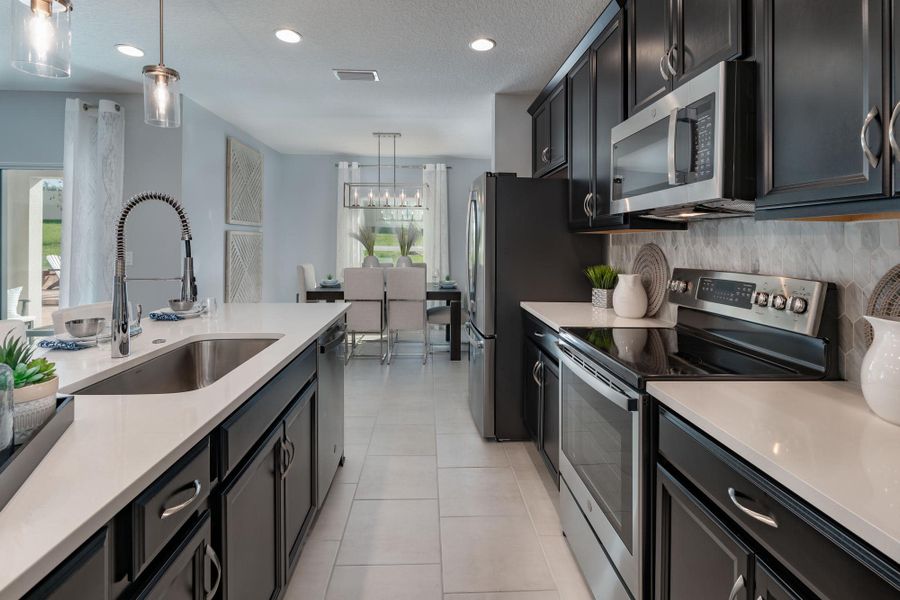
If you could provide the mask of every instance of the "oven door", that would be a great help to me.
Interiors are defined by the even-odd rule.
[[[576,501],[593,528],[617,572],[635,597],[640,597],[641,545],[640,518],[641,445],[640,434],[640,395],[590,363],[569,347],[561,344],[560,384],[561,390],[561,447],[560,470]]]

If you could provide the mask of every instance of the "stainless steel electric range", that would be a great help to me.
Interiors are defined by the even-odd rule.
[[[596,597],[613,600],[642,597],[645,559],[642,550],[650,536],[644,521],[649,509],[650,449],[650,398],[646,391],[647,382],[655,380],[766,380],[826,379],[838,377],[836,289],[828,283],[783,277],[676,268],[669,286],[668,301],[678,306],[677,325],[671,328],[564,328],[560,334],[561,440],[560,457],[561,487],[561,512],[565,534]]]

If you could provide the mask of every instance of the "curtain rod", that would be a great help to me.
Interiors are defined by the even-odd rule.
[[[384,164],[380,165],[376,164],[359,164],[357,168],[376,168],[380,166],[383,167],[392,167],[395,165],[389,164]],[[420,165],[396,165],[396,168],[403,169],[420,169],[424,170],[425,166],[424,164]],[[446,168],[448,170],[454,167],[447,165]],[[334,166],[339,167],[341,163],[335,163]]]
[[[84,103],[83,102],[81,106],[82,110],[86,111],[99,108],[99,105]],[[120,105],[117,103],[114,104],[116,112],[119,112],[121,109]]]

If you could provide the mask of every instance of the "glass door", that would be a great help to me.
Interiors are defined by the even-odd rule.
[[[1,318],[22,320],[28,328],[52,325],[51,313],[58,309],[61,269],[62,204],[63,186],[62,171],[50,170],[4,170],[0,175],[0,202],[3,206],[0,221],[0,236],[2,243],[0,254],[1,291],[0,306]]]

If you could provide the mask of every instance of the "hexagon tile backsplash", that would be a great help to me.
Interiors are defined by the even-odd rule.
[[[870,296],[878,280],[891,268],[900,262],[900,221],[840,223],[756,221],[748,218],[691,223],[687,231],[657,232],[610,236],[609,263],[627,273],[639,249],[645,243],[654,242],[663,249],[671,267],[703,268],[728,271],[773,274],[835,282],[839,292],[841,373],[847,380],[858,381],[861,362],[867,347],[863,315]],[[674,307],[664,306],[660,316],[675,320]]]

